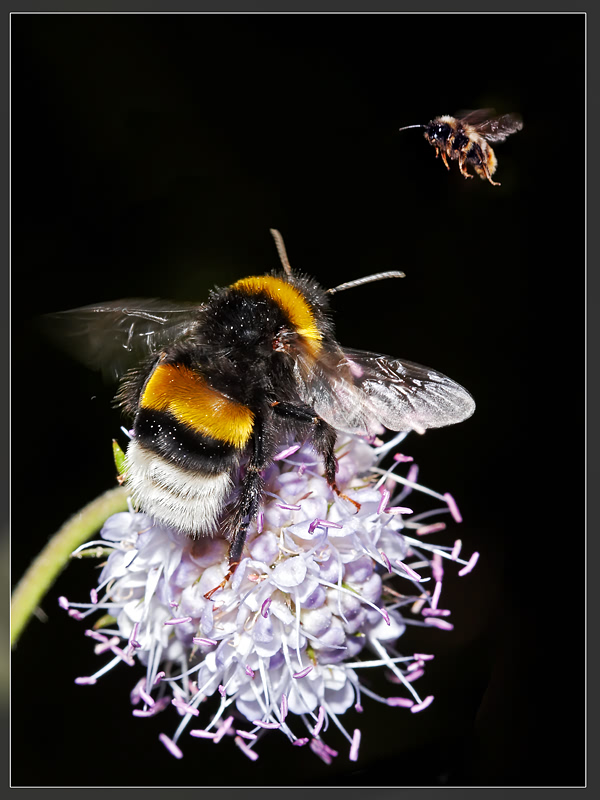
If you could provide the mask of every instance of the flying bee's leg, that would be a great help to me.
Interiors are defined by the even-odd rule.
[[[474,178],[466,169],[466,153],[461,152],[459,156],[459,168],[462,175],[467,178]]]
[[[340,491],[336,483],[335,477],[337,470],[337,460],[334,455],[334,451],[337,434],[336,430],[317,415],[315,411],[308,406],[302,405],[295,405],[283,402],[273,402],[272,406],[274,413],[286,420],[295,423],[294,427],[308,427],[314,448],[323,459],[324,463],[326,480],[336,494],[351,503],[359,510],[361,505]]]
[[[448,170],[450,169],[447,159],[446,152],[442,150],[441,151],[441,157],[445,165]]]
[[[482,177],[484,177],[493,185],[498,187],[502,183],[493,181],[489,170],[487,165],[482,160],[481,169]]]

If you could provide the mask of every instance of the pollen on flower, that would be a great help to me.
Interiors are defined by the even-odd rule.
[[[85,630],[102,662],[95,674],[74,679],[78,685],[92,685],[117,665],[143,666],[145,676],[134,675],[130,695],[133,716],[144,718],[164,714],[173,730],[158,739],[175,758],[181,758],[186,747],[209,745],[191,741],[202,738],[223,747],[231,738],[241,753],[254,762],[265,736],[284,735],[294,747],[308,746],[327,765],[341,752],[352,761],[358,760],[361,731],[344,725],[344,712],[354,710],[365,715],[362,735],[368,735],[368,706],[371,701],[388,705],[390,713],[421,712],[434,700],[417,692],[415,682],[426,683],[424,664],[434,656],[401,650],[402,637],[410,624],[450,631],[449,609],[438,608],[443,576],[442,562],[464,576],[475,567],[477,553],[467,560],[460,559],[460,539],[450,545],[433,545],[419,537],[444,530],[446,523],[421,520],[446,511],[458,522],[461,515],[451,494],[439,494],[417,483],[418,469],[410,456],[396,454],[391,467],[382,470],[379,465],[406,436],[402,433],[386,444],[342,436],[336,450],[341,466],[336,480],[343,496],[333,493],[310,446],[286,441],[266,474],[261,512],[250,524],[243,557],[229,581],[220,584],[228,569],[228,543],[219,537],[192,539],[133,510],[111,516],[100,533],[106,548],[93,541],[77,550],[106,558],[96,586],[90,590],[91,602],[79,603],[60,597],[59,606],[75,619],[99,618]],[[400,696],[381,697],[360,679],[370,668],[383,668]],[[423,507],[414,513],[402,503],[411,492],[415,500],[435,498],[445,504],[444,509]],[[210,600],[204,595],[219,585]]]

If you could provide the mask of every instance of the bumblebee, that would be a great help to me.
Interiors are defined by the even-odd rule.
[[[461,174],[466,178],[474,177],[467,170],[467,165],[471,165],[475,171],[482,179],[487,179],[494,187],[501,184],[491,179],[497,168],[497,159],[490,144],[504,141],[509,135],[522,129],[523,125],[521,117],[517,114],[511,113],[496,117],[493,109],[482,109],[466,113],[462,117],[438,116],[425,125],[414,125],[403,127],[400,131],[412,128],[424,128],[424,138],[436,149],[436,158],[440,153],[445,166],[450,169],[447,159],[457,160]]]
[[[195,537],[223,533],[230,543],[228,579],[241,559],[248,527],[260,510],[264,470],[271,462],[283,437],[291,434],[309,441],[323,461],[326,480],[337,495],[335,446],[338,431],[367,437],[390,429],[422,431],[463,421],[474,412],[474,402],[466,390],[443,375],[421,366],[381,355],[342,348],[335,339],[329,306],[331,294],[374,280],[404,276],[398,272],[379,273],[326,290],[308,276],[292,272],[280,233],[273,231],[284,271],[240,279],[227,288],[213,290],[205,305],[179,305],[157,300],[123,300],[52,314],[55,331],[65,346],[89,365],[122,380],[115,401],[133,420],[132,437],[127,449],[125,477],[136,506],[159,522]]]

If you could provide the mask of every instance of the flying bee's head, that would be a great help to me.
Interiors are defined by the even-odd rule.
[[[453,130],[452,122],[452,118],[448,117],[438,117],[424,126],[424,137],[432,145],[440,147],[445,147],[449,137]]]

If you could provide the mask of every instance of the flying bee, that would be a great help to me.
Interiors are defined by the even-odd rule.
[[[515,112],[496,117],[494,109],[482,109],[469,112],[458,118],[446,115],[437,117],[425,125],[414,125],[403,127],[400,131],[412,128],[424,128],[424,138],[435,148],[436,158],[440,153],[446,168],[450,169],[447,158],[458,161],[460,172],[466,178],[474,177],[467,171],[467,165],[471,165],[479,176],[494,185],[501,185],[491,179],[497,167],[497,159],[490,143],[498,143],[504,141],[509,135],[522,129],[523,125],[521,117]]]
[[[425,367],[374,353],[343,349],[335,339],[329,305],[332,294],[383,278],[404,277],[400,272],[382,272],[325,290],[312,278],[292,271],[280,233],[272,230],[284,271],[238,280],[229,287],[213,290],[204,305],[179,305],[157,300],[123,300],[51,314],[55,336],[85,363],[121,380],[115,402],[133,419],[133,433],[126,452],[125,478],[136,506],[157,521],[196,538],[221,532],[230,542],[228,580],[242,557],[248,526],[259,512],[264,484],[263,475],[283,438],[291,434],[309,440],[323,462],[325,479],[337,496],[335,444],[338,433],[369,436],[387,429],[422,431],[460,422],[474,413],[474,401],[465,389],[443,375]],[[234,476],[240,475],[238,491],[234,491]]]

